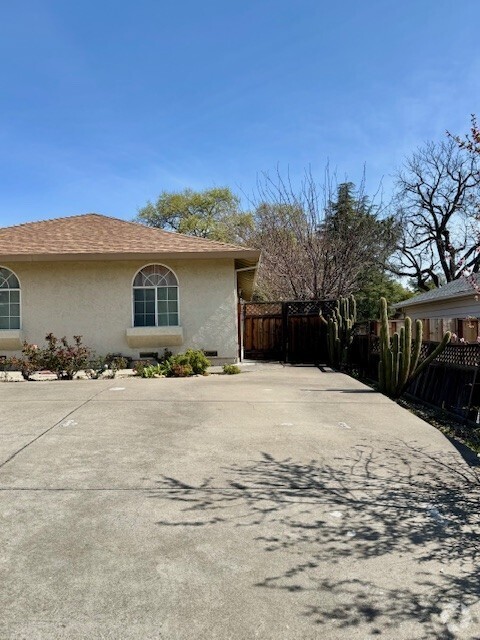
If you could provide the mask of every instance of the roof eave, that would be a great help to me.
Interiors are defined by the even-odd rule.
[[[400,309],[406,307],[418,305],[422,305],[431,303],[442,302],[446,300],[455,299],[465,297],[469,297],[474,294],[474,290],[470,291],[465,291],[454,294],[447,295],[421,300],[413,298],[407,300],[403,302],[396,303],[390,306],[396,309]]]
[[[141,252],[117,253],[113,252],[103,253],[64,253],[0,254],[0,261],[21,262],[46,262],[51,261],[56,262],[69,261],[103,261],[168,259],[240,259],[251,260],[257,262],[260,256],[260,251],[248,249],[240,249],[237,251],[233,250],[197,251]]]

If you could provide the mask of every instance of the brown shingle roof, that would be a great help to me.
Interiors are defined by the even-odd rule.
[[[143,225],[97,214],[86,214],[22,224],[16,226],[0,228],[0,257],[4,259],[37,259],[62,258],[90,259],[98,257],[115,259],[160,254],[172,257],[225,257],[258,259],[258,251],[234,245],[147,227]]]

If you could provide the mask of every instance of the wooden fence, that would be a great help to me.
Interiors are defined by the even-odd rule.
[[[330,300],[245,303],[239,306],[241,340],[244,357],[249,359],[272,360],[295,363],[324,364],[328,362],[327,343],[327,328],[324,321],[332,312],[335,302]],[[408,393],[418,400],[443,408],[466,420],[480,425],[480,377],[478,373],[480,365],[480,344],[449,344],[441,355],[424,370],[408,389]],[[358,324],[355,337],[350,351],[349,368],[361,377],[378,381],[379,342],[375,323]],[[421,359],[427,356],[436,346],[437,342],[424,342],[422,346]]]
[[[407,390],[408,394],[419,400],[444,409],[466,420],[479,424],[480,420],[480,378],[478,374],[480,363],[480,344],[449,344],[443,353],[438,356],[413,382]],[[360,376],[376,381],[378,380],[379,344],[379,337],[370,335],[357,335],[354,340],[350,356],[350,365]],[[431,353],[438,343],[424,341],[422,345],[421,360]]]
[[[241,341],[244,357],[248,359],[273,360],[294,363],[318,364],[327,362],[327,334],[325,318],[330,314],[336,301],[328,300],[313,300],[311,301],[291,301],[256,303],[243,303],[239,308],[240,318],[239,326],[242,328]]]

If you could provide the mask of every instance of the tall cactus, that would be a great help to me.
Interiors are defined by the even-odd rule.
[[[405,317],[404,324],[399,333],[395,332],[391,340],[389,330],[387,300],[381,297],[380,304],[380,321],[381,325],[380,334],[379,388],[383,393],[394,399],[399,398],[412,381],[444,350],[451,338],[451,332],[445,333],[442,340],[432,353],[419,364],[423,333],[422,320],[415,320],[415,338],[412,342],[412,322],[410,317]]]
[[[356,302],[354,296],[352,295],[348,297],[342,297],[337,300],[335,308],[332,315],[328,320],[328,348],[330,364],[336,367],[342,367],[347,363],[348,355],[348,349],[352,342],[353,338],[353,331],[356,320]]]

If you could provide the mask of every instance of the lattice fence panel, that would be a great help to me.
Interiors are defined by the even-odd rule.
[[[322,314],[327,317],[333,312],[336,302],[335,300],[309,300],[305,301],[291,301],[286,303],[288,315],[294,316],[301,315],[318,315]]]
[[[435,360],[435,362],[456,367],[478,367],[480,363],[480,345],[474,344],[455,345],[449,344],[445,349]]]
[[[380,339],[377,337],[372,337],[371,340],[371,353],[377,355],[379,355],[380,351]]]
[[[244,307],[245,311],[245,315],[250,316],[265,316],[269,315],[273,316],[276,315],[281,316],[282,312],[282,302],[266,302],[264,303],[245,303]]]

